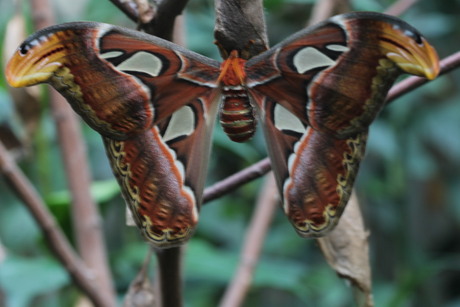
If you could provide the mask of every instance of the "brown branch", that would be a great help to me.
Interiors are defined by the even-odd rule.
[[[271,169],[270,160],[266,158],[232,175],[224,179],[205,189],[203,199],[203,203],[205,203],[218,198],[228,193],[247,183],[268,173]]]
[[[182,299],[183,301],[182,274],[182,251],[180,246],[167,249],[159,249],[155,250],[158,266],[157,264],[156,284],[158,289],[157,294],[155,299],[156,303],[155,307],[179,307],[183,306]]]
[[[22,172],[11,157],[0,141],[0,171],[8,182],[12,189],[23,202],[30,212],[41,229],[46,242],[57,258],[63,265],[76,285],[98,307],[113,307],[112,303],[105,297],[101,291],[99,283],[94,278],[94,274],[81,260],[74,251],[53,216],[28,179]]]
[[[147,307],[158,306],[155,302],[159,300],[155,296],[155,291],[150,281],[148,274],[148,270],[151,260],[152,256],[153,248],[150,248],[147,253],[143,264],[140,270],[135,278],[131,283],[127,293],[124,298],[123,307]]]
[[[138,17],[139,21],[141,24],[145,24],[150,23],[153,19],[155,15],[155,11],[153,7],[150,5],[148,0],[134,0],[137,6],[138,10]]]
[[[346,12],[350,10],[349,0],[323,0],[321,1],[317,1],[313,7],[310,19],[309,20],[308,25],[313,25],[325,20],[334,15]]]
[[[51,107],[57,130],[67,180],[72,198],[72,216],[75,235],[78,249],[84,261],[93,271],[98,281],[100,293],[110,305],[115,305],[115,293],[113,288],[111,275],[108,265],[104,239],[101,230],[101,220],[97,207],[90,194],[90,186],[91,182],[89,166],[86,155],[86,147],[81,134],[79,122],[76,116],[64,98],[54,89],[50,89],[50,97]],[[50,3],[46,0],[35,0],[31,2],[33,15],[32,16],[36,30],[54,24],[54,19]]]
[[[157,1],[155,8],[145,0],[133,0],[129,1],[115,0],[109,0],[132,20],[138,23],[139,28],[150,34],[169,40],[172,40],[174,25],[176,17],[180,15],[187,4],[188,0],[167,0]]]
[[[214,35],[217,41],[223,58],[226,58],[229,53],[233,50],[240,50],[240,56],[247,59],[264,51],[268,48],[268,40],[266,32],[266,26],[263,11],[263,4],[261,0],[215,0],[216,23],[215,24]]]
[[[413,90],[430,81],[428,79],[415,76],[411,76],[393,86],[390,90],[386,100],[386,104],[388,104],[394,100],[407,93]],[[440,75],[446,74],[459,67],[460,67],[460,51],[445,58],[440,61]]]
[[[267,49],[268,43],[262,1],[246,0],[216,0],[216,22],[214,34],[220,48],[221,53],[224,58],[233,50],[238,50],[242,58],[249,58],[258,54]],[[243,302],[251,283],[253,273],[259,257],[264,239],[274,212],[275,204],[276,186],[273,176],[270,176],[261,192],[246,235],[240,261],[234,277],[221,302],[220,306],[227,307],[238,307]],[[208,201],[214,197],[222,195],[224,185],[227,190],[235,188],[244,181],[249,181],[268,172],[270,168],[270,162],[266,159],[242,171],[207,189],[204,194],[204,201]]]
[[[157,7],[157,12],[155,18],[151,20],[151,22],[142,27],[149,33],[168,40],[172,40],[175,21],[176,19],[182,12],[189,0],[162,0]]]
[[[417,0],[400,0],[391,5],[386,11],[385,9],[385,13],[389,15],[398,16],[402,14],[406,11],[417,2],[419,1]]]
[[[222,307],[236,307],[241,306],[252,282],[253,276],[269,226],[273,218],[278,204],[277,189],[273,173],[267,177],[261,191],[246,234],[245,239],[240,258],[239,265],[231,282],[225,293],[219,306]]]
[[[136,23],[139,22],[139,15],[135,1],[119,0],[109,0],[119,9],[129,18]]]

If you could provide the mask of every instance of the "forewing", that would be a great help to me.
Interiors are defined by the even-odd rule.
[[[6,72],[9,83],[14,86],[27,86],[45,82],[49,83],[65,96],[74,109],[88,124],[105,137],[122,140],[137,132],[149,129],[153,124],[169,116],[174,112],[194,99],[217,87],[217,80],[219,72],[219,63],[204,57],[161,39],[140,32],[101,23],[68,23],[41,30],[30,37],[20,46],[8,65]]]
[[[431,79],[435,77],[440,69],[436,52],[414,28],[399,19],[381,14],[361,12],[339,15],[314,27],[308,28],[292,36],[263,54],[248,61],[246,67],[248,87],[272,98],[299,118],[304,118],[312,127],[340,138],[346,137],[366,130],[383,106],[384,99],[388,90],[396,78],[403,72],[420,75]]]
[[[395,78],[403,72],[413,73],[433,78],[439,69],[435,50],[410,26],[392,17],[373,13],[353,13],[338,16],[311,28],[301,31],[264,53],[246,63],[247,85],[252,101],[258,108],[267,142],[269,154],[284,204],[284,210],[299,234],[303,236],[321,236],[335,226],[349,198],[359,165],[365,151],[368,127],[383,106],[384,99]]]
[[[102,135],[111,166],[138,226],[149,241],[157,247],[167,247],[179,244],[188,239],[196,226],[206,173],[209,154],[211,134],[220,95],[217,86],[219,71],[218,63],[155,37],[110,25],[94,23],[74,23],[56,26],[37,32],[22,44],[8,65],[7,72],[8,81],[14,86],[25,86],[45,82],[49,83],[65,96],[74,109],[88,124]]]

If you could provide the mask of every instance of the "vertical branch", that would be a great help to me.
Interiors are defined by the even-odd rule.
[[[79,123],[76,116],[62,96],[58,94],[55,90],[51,89],[50,94],[52,113],[56,123],[61,153],[63,159],[72,200],[72,213],[73,223],[78,249],[84,260],[93,271],[96,276],[100,290],[106,300],[115,306],[115,295],[110,272],[108,266],[104,240],[102,234],[100,217],[96,205],[90,196],[90,172],[86,156],[86,148],[81,135]],[[31,2],[35,28],[39,29],[53,24],[54,20],[50,3],[46,0],[35,0]]]
[[[264,240],[277,207],[278,199],[273,191],[277,191],[276,183],[272,172],[267,177],[256,204],[246,235],[240,258],[239,265],[231,282],[225,293],[219,306],[222,307],[236,307],[241,306],[250,287],[253,278],[253,274],[257,264],[260,255]]]
[[[313,25],[325,20],[331,16],[337,14],[349,11],[350,10],[349,5],[349,0],[323,0],[321,1],[317,1],[314,6],[308,24]]]
[[[159,300],[155,296],[155,291],[153,287],[149,278],[148,273],[149,265],[152,257],[153,249],[154,248],[150,248],[147,254],[143,264],[140,270],[135,278],[131,283],[127,293],[126,294],[124,300],[123,307],[146,307],[159,306],[155,302]]]
[[[215,0],[216,14],[216,22],[214,31],[214,35],[223,53],[224,58],[233,50],[244,51],[241,57],[249,58],[258,54],[264,51],[268,48],[268,41],[264,16],[263,11],[263,2],[260,0]]]
[[[182,267],[181,263],[182,261],[182,247],[174,247],[172,248],[155,250],[155,252],[158,264],[158,269],[156,279],[157,294],[155,299],[156,301],[156,307],[179,307],[183,306]]]
[[[179,307],[183,306],[183,293],[182,258],[182,247],[174,247],[169,249],[159,250],[155,250],[158,265],[156,277],[157,294],[156,297],[156,306],[161,307]],[[173,23],[170,24],[170,29],[164,28],[159,33],[162,37],[170,40],[174,40],[175,43],[180,44],[183,42],[183,26],[182,19],[177,17],[181,12],[177,11],[177,7],[172,11],[167,10],[168,6],[164,7],[158,12],[165,12],[161,14],[157,16],[163,16],[163,14],[169,16]],[[182,1],[183,5],[188,1]],[[168,2],[168,1],[163,1],[163,3]],[[173,1],[169,1],[171,4]]]
[[[396,16],[400,15],[407,10],[417,2],[419,0],[399,0],[389,7],[385,12],[387,14]]]
[[[155,2],[155,6],[150,5],[147,0],[109,0],[131,19],[139,24],[139,28],[150,34],[160,37],[164,39],[171,40],[172,38],[176,17],[180,15],[187,4],[188,0],[158,0]]]
[[[216,23],[214,33],[216,40],[218,41],[221,53],[224,57],[233,50],[238,50],[242,58],[249,58],[258,54],[267,49],[268,43],[262,1],[240,0],[216,0]],[[252,276],[260,254],[263,242],[273,215],[276,204],[274,198],[276,187],[273,176],[270,176],[262,190],[248,230],[245,239],[240,261],[234,277],[232,281],[224,295],[220,304],[221,307],[236,307],[241,305],[249,289],[252,280]],[[206,196],[209,197],[209,193],[209,189]]]

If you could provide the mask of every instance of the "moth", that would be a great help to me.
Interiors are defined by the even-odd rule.
[[[48,82],[61,93],[88,125],[101,134],[112,168],[138,227],[154,246],[162,248],[178,245],[188,240],[197,224],[211,144],[212,131],[218,112],[224,130],[232,140],[239,142],[249,139],[254,132],[256,118],[264,132],[268,152],[283,204],[283,210],[301,237],[318,237],[326,234],[336,225],[349,199],[360,162],[364,155],[369,126],[382,108],[389,88],[399,75],[407,73],[434,79],[439,71],[438,57],[433,47],[411,26],[399,19],[378,13],[356,12],[336,16],[317,25],[298,32],[272,48],[248,60],[239,57],[239,51],[232,51],[223,64],[151,35],[102,23],[80,22],[57,25],[37,32],[24,41],[13,56],[6,69],[7,80],[14,88]]]

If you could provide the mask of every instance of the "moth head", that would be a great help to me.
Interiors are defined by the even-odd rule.
[[[432,80],[438,75],[440,69],[438,56],[434,48],[414,29],[408,25],[402,22],[400,23],[384,23],[382,27],[382,31],[379,36],[379,46],[385,54],[387,58],[394,62],[402,71]]]
[[[6,66],[6,79],[11,86],[16,87],[30,86],[35,84],[47,82],[53,75],[55,71],[63,66],[64,46],[56,42],[56,38],[42,32],[38,32],[30,37],[20,45]]]

